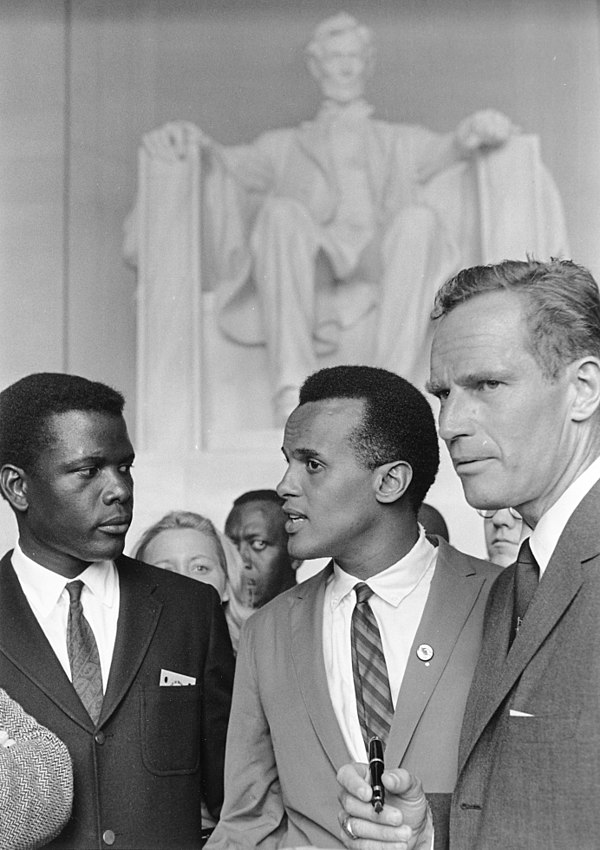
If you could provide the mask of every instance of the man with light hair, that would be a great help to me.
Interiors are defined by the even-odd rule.
[[[205,194],[218,244],[216,255],[221,328],[229,338],[247,345],[266,344],[276,425],[283,424],[294,405],[304,376],[318,368],[318,355],[336,355],[343,334],[377,310],[376,327],[367,346],[354,353],[359,360],[397,371],[419,386],[424,386],[430,309],[437,286],[460,266],[460,255],[450,221],[424,193],[432,178],[478,150],[506,143],[514,129],[508,117],[491,110],[478,112],[462,122],[454,133],[438,134],[418,126],[391,123],[372,118],[373,109],[362,96],[375,62],[371,31],[343,12],[320,23],[306,51],[307,65],[325,97],[316,118],[296,127],[267,131],[250,144],[224,147],[189,122],[172,122],[144,136],[144,151],[165,170],[165,165],[187,158],[196,144],[207,150],[212,167]],[[240,190],[260,199],[256,214],[245,218]],[[125,250],[134,255],[135,220],[133,216]]]
[[[463,270],[441,288],[435,302],[436,329],[432,351],[430,388],[440,401],[439,434],[445,441],[469,504],[490,511],[512,504],[533,532],[522,544],[517,562],[503,571],[490,592],[485,618],[482,648],[466,707],[459,749],[458,778],[451,805],[450,850],[596,850],[600,833],[598,790],[600,786],[600,497],[600,295],[590,271],[569,261],[511,261]],[[420,835],[425,823],[425,798],[407,772],[389,771],[382,779],[389,793],[381,817],[372,815],[369,787],[356,767],[345,765],[339,775],[348,793],[342,796],[345,812],[341,817],[345,846],[360,850],[390,847],[429,847],[428,838]]]

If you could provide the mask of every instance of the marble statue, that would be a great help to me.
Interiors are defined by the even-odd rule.
[[[463,184],[465,165],[510,145],[519,132],[507,116],[489,108],[464,119],[452,133],[439,134],[419,126],[377,120],[364,97],[365,84],[375,65],[372,32],[344,12],[321,22],[306,49],[307,66],[322,90],[323,102],[316,117],[297,126],[265,132],[249,145],[230,146],[220,144],[191,122],[172,122],[143,136],[143,154],[158,169],[159,181],[201,149],[210,165],[203,202],[208,215],[216,271],[221,331],[241,345],[266,344],[275,425],[283,422],[296,403],[299,384],[316,368],[318,355],[335,354],[341,334],[374,311],[374,330],[367,346],[355,353],[355,361],[392,369],[422,387],[428,368],[429,318],[433,295],[440,284],[464,264],[479,258],[464,255],[465,229],[474,228],[473,216],[480,215]],[[127,252],[134,256],[140,221],[130,216]],[[465,226],[464,203],[476,208]],[[559,204],[553,196],[552,206],[561,231]],[[553,251],[565,248],[562,233],[552,245]],[[539,251],[539,244],[524,247]]]

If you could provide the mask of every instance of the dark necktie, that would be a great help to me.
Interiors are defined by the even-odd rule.
[[[513,633],[513,640],[518,632],[532,599],[539,584],[539,567],[533,555],[528,538],[521,545],[516,564],[514,592]]]
[[[387,669],[379,629],[368,600],[373,594],[372,589],[363,582],[354,586],[357,600],[352,616],[351,631],[351,642],[353,675],[359,721],[366,747],[371,736],[376,736],[386,743],[394,711],[390,690]]]
[[[98,650],[92,629],[84,615],[80,597],[83,586],[83,581],[77,580],[65,585],[70,597],[70,604],[67,628],[67,648],[72,677],[72,683],[84,706],[92,719],[96,724],[100,714],[103,698],[103,691],[101,670]]]

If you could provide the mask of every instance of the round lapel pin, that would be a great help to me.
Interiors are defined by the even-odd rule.
[[[428,663],[430,662],[434,655],[434,651],[432,647],[428,644],[420,644],[416,651],[416,654],[419,660]]]

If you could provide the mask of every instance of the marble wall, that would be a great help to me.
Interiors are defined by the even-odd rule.
[[[67,370],[109,382],[127,394],[130,422],[135,410],[135,275],[121,260],[121,224],[135,194],[136,148],[142,133],[172,118],[192,120],[226,144],[247,141],[265,129],[297,123],[315,112],[319,96],[303,65],[302,47],[318,20],[340,10],[340,4],[317,0],[0,0],[0,282],[3,308],[0,312],[0,386],[36,370]],[[543,154],[563,196],[574,258],[600,275],[600,168],[600,64],[598,4],[592,0],[404,0],[346,0],[341,6],[374,28],[379,47],[378,64],[368,94],[380,118],[420,123],[437,130],[448,130],[474,109],[491,106],[507,112],[524,131],[540,134]]]

